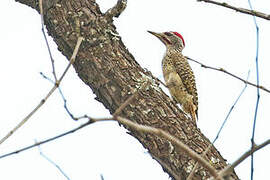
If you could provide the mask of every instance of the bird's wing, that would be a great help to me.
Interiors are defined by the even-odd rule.
[[[176,70],[178,74],[182,80],[183,83],[188,93],[189,94],[193,96],[193,102],[196,107],[196,114],[198,117],[198,97],[194,74],[186,58],[181,54],[182,55],[178,55],[178,58],[174,61]]]

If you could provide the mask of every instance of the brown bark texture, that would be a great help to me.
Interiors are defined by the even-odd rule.
[[[140,66],[124,45],[113,24],[113,20],[112,13],[102,13],[99,8],[98,4],[93,0],[44,0],[43,4],[44,14],[44,19],[49,35],[52,36],[59,49],[63,55],[70,59],[78,37],[79,35],[85,38],[81,45],[75,62],[73,66],[81,80],[96,94],[96,100],[100,102],[113,114],[117,108],[136,92],[138,93],[134,98],[119,114],[119,115],[139,124],[146,125],[162,129],[176,137],[200,155],[209,146],[210,142],[200,131],[190,118],[187,118],[179,108],[160,88],[159,84],[151,74]],[[129,133],[139,141],[149,152],[153,158],[159,161],[165,171],[174,179],[186,179],[196,162],[173,144],[166,139],[153,135],[145,134],[126,127],[129,131]],[[226,161],[213,146],[207,154],[207,159],[218,171],[227,166]],[[206,169],[199,165],[194,175],[193,179],[206,179],[210,177],[209,173]],[[39,12],[38,0],[16,0],[19,2],[27,5],[35,9]],[[233,173],[230,178],[238,179],[237,175]],[[114,17],[120,14],[113,14]]]

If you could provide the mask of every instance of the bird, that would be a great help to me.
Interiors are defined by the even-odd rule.
[[[162,69],[165,83],[173,99],[176,103],[181,105],[182,109],[191,116],[192,121],[196,123],[197,118],[198,120],[198,97],[196,85],[195,78],[194,74],[188,62],[186,57],[182,54],[182,50],[183,50],[185,46],[185,42],[183,37],[180,33],[172,31],[159,33],[151,31],[147,31],[151,34],[157,37],[166,47],[166,52],[162,60]]]

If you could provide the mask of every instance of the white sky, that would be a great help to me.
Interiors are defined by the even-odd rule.
[[[251,70],[250,81],[255,82],[255,29],[252,17],[228,9],[194,1],[169,0],[165,1],[150,0],[146,1],[128,1],[127,8],[119,18],[115,20],[115,24],[125,44],[141,66],[150,70],[153,74],[162,79],[161,68],[161,60],[165,50],[164,44],[145,31],[149,30],[156,31],[178,31],[184,36],[186,44],[183,54],[212,66],[221,67],[246,79],[249,68]],[[49,57],[41,31],[40,16],[32,9],[21,4],[9,1],[0,1],[0,15],[1,19],[0,44],[2,63],[0,67],[0,75],[1,87],[0,100],[1,117],[0,124],[0,138],[4,136],[28,114],[41,100],[52,86],[50,82],[42,78],[38,72],[42,72],[51,77],[51,66]],[[75,133],[45,145],[41,146],[43,153],[58,164],[72,180],[87,179],[96,180],[100,179],[99,175],[103,173],[105,180],[122,180],[152,179],[161,180],[168,179],[168,175],[164,173],[159,164],[154,161],[143,147],[132,137],[125,133],[125,129],[120,127],[114,122],[103,122],[91,125]],[[222,73],[202,68],[195,63],[191,63],[196,77],[199,96],[199,120],[198,125],[201,130],[209,139],[213,140],[227,113],[243,88],[243,83]],[[70,119],[63,107],[63,101],[57,91],[40,110],[18,131],[4,143],[0,147],[0,155],[33,143],[69,130],[83,123],[82,121],[76,122]],[[256,88],[249,86],[248,87],[233,111],[215,146],[230,164],[249,148],[256,100]],[[21,179],[54,179],[61,180],[65,178],[58,170],[40,155],[38,149],[34,149],[0,160],[0,179],[10,180]],[[69,109],[77,116],[87,114],[93,117],[104,117],[109,116],[108,111],[104,109],[103,105],[94,100],[94,96],[77,76],[74,70],[70,69],[61,86],[63,92],[68,101]],[[260,31],[260,44],[259,57],[260,79],[261,84],[269,89],[270,27],[269,21],[257,18]],[[261,91],[261,96],[258,115],[255,141],[259,144],[270,137],[270,110],[270,94]],[[270,148],[266,147],[255,154],[255,166],[254,179],[270,179],[269,152]],[[50,43],[55,61],[58,76],[62,73],[68,62],[58,51],[54,43],[50,38]],[[242,180],[250,179],[250,158],[236,168],[237,173]],[[270,1],[257,0],[252,2],[255,9],[269,14]],[[106,10],[115,4],[116,0],[112,1],[98,0],[102,10]],[[229,2],[237,6],[249,8],[246,0]]]

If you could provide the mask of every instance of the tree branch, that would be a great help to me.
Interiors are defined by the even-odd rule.
[[[74,62],[77,54],[78,52],[78,50],[83,39],[82,37],[79,37],[74,50],[70,61],[59,80],[56,81],[55,84],[45,97],[44,97],[36,107],[16,126],[5,136],[0,140],[0,145],[5,141],[16,131],[26,123],[40,108],[47,100],[59,86],[64,77],[66,73],[70,67]]]
[[[217,178],[218,176],[217,171],[211,166],[209,162],[208,162],[200,155],[195,152],[186,145],[179,140],[175,137],[164,131],[160,129],[155,128],[148,126],[140,125],[133,122],[127,119],[118,116],[117,115],[116,120],[122,124],[126,125],[132,129],[134,129],[140,132],[150,133],[158,136],[163,137],[170,141],[184,152],[188,154],[191,158],[197,161],[210,172],[213,177]]]
[[[268,20],[270,20],[270,15],[268,14],[267,14],[260,12],[256,11],[243,8],[239,8],[228,4],[224,2],[222,3],[210,0],[197,0],[198,2],[202,2],[214,4],[220,6],[227,8],[232,9],[238,12],[255,16]]]
[[[65,132],[53,137],[47,139],[39,142],[36,142],[36,143],[25,147],[14,151],[6,154],[1,155],[0,158],[1,159],[12,155],[17,154],[22,152],[33,148],[40,145],[50,142],[65,136],[69,134],[73,133],[79,130],[80,129],[84,128],[84,127],[89,125],[90,123],[91,125],[91,121],[88,121],[88,122],[81,125],[80,126],[73,129],[69,131]]]
[[[108,15],[117,16],[123,9],[114,13],[114,9],[104,14],[102,14],[98,6],[94,0],[66,0],[64,1],[57,1],[44,11],[44,21],[47,28],[48,32],[53,38],[62,54],[70,59],[78,37],[78,34],[82,36],[84,40],[77,55],[76,60],[73,65],[78,75],[85,84],[89,86],[96,95],[96,100],[100,101],[113,115],[116,111],[117,116],[120,116],[130,120],[135,123],[156,128],[173,135],[180,141],[198,154],[202,154],[211,142],[206,138],[196,126],[162,90],[156,80],[138,64],[124,45],[114,26],[113,21],[108,20]],[[168,172],[173,179],[186,179],[189,173],[190,167],[194,166],[195,162],[191,156],[169,141],[156,135],[142,133],[125,125],[126,129],[130,130],[129,134],[136,138],[149,152],[152,157],[159,159],[161,165],[167,164],[162,168]],[[214,169],[222,169],[227,166],[226,162],[215,148],[211,146],[211,150],[206,154],[206,161],[211,161],[212,157],[216,159],[217,163],[213,164]],[[206,179],[210,177],[212,173],[207,169],[200,165],[195,175],[202,179]],[[117,109],[129,98],[136,92],[138,92],[132,101],[118,113]],[[28,0],[28,4],[35,8],[35,2]],[[230,175],[234,179],[238,179],[234,172]],[[127,1],[118,1],[119,4]],[[23,3],[27,0],[19,0]],[[122,7],[121,4],[116,6]],[[169,171],[166,167],[170,167]],[[147,85],[143,88],[146,83]]]
[[[160,129],[138,124],[131,121],[125,118],[118,116],[114,117],[116,118],[105,118],[97,119],[89,117],[86,117],[90,120],[89,121],[83,124],[78,127],[61,134],[56,136],[34,144],[18,150],[0,156],[0,159],[5,157],[19,153],[41,145],[47,143],[75,132],[93,123],[102,121],[115,120],[122,124],[127,126],[130,128],[140,132],[153,134],[160,137],[164,137],[165,139],[170,141],[179,148],[189,155],[193,159],[197,161],[210,172],[213,177],[217,178],[218,176],[218,172],[212,167],[210,163],[206,161],[203,157],[195,152],[175,137],[168,133]],[[208,147],[209,151],[210,147]]]
[[[69,176],[65,173],[61,167],[48,157],[43,153],[40,146],[38,146],[39,151],[40,155],[50,163],[57,168],[62,175],[68,180],[70,180]]]
[[[228,166],[220,172],[219,173],[219,177],[223,177],[225,178],[228,174],[232,172],[235,167],[237,166],[252,154],[260,149],[261,149],[267,145],[270,144],[270,139],[267,140],[261,144],[257,146],[256,145],[251,149],[245,153],[240,157],[232,164]]]
[[[210,69],[222,72],[235,78],[245,83],[246,84],[250,85],[265,91],[269,93],[270,93],[270,90],[264,87],[265,86],[258,85],[254,83],[252,83],[234,74],[229,72],[226,70],[222,68],[218,68],[206,65],[198,61],[191,58],[187,57],[187,59],[192,61],[200,65],[201,65],[201,67],[208,69]]]

